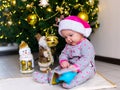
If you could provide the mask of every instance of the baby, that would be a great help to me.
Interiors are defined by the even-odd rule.
[[[62,51],[59,57],[59,64],[61,65],[56,68],[61,70],[62,69],[69,68],[69,69],[71,68],[75,71],[73,72],[77,72],[77,74],[73,80],[72,80],[70,84],[64,83],[63,81],[62,87],[67,88],[72,88],[86,82],[88,79],[92,78],[95,74],[95,60],[94,62],[95,53],[94,48],[90,41],[85,37],[88,37],[90,35],[92,30],[91,29],[89,24],[85,21],[76,16],[69,16],[62,20],[60,21],[59,25],[59,29],[58,31],[60,35],[64,38],[66,42],[66,46],[65,47]]]
[[[94,48],[91,42],[88,40],[87,39],[91,33],[92,30],[89,24],[85,21],[76,16],[69,16],[60,21],[58,28],[59,28],[58,31],[61,36],[65,39],[66,43],[66,44],[59,57],[59,66],[58,66],[53,70],[49,72],[56,71],[56,70],[59,71],[66,69],[64,70],[71,70],[76,73],[75,76],[70,83],[62,82],[62,84],[61,84],[63,88],[68,88],[66,89],[72,88],[79,85],[84,83],[88,80],[90,79],[95,75],[96,71],[95,62],[94,57],[95,59],[95,53]],[[39,74],[35,75],[36,74],[34,74],[37,80],[40,82],[42,80],[39,77],[40,76]],[[51,81],[51,77],[52,75],[49,76],[49,73],[48,75],[48,83],[50,79]],[[37,76],[38,75],[38,79]]]

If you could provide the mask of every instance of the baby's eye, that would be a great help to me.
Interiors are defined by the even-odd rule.
[[[66,39],[68,37],[63,37]]]
[[[71,37],[74,35],[72,34],[68,35]]]

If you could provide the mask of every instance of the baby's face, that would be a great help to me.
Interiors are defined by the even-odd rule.
[[[66,30],[62,30],[61,33],[62,35],[65,39],[66,43],[73,46],[78,44],[84,37],[83,35],[77,32],[70,30],[64,29]]]

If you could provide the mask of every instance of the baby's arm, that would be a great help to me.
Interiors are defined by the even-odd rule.
[[[59,63],[62,68],[68,68],[70,64],[69,64],[68,60],[67,49],[67,44],[64,49],[62,51],[59,57]]]

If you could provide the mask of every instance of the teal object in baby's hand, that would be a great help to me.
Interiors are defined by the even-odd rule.
[[[74,78],[77,74],[77,72],[69,71],[71,72],[67,72],[60,75],[56,80],[57,83],[62,81],[68,84],[70,84],[70,83]]]

